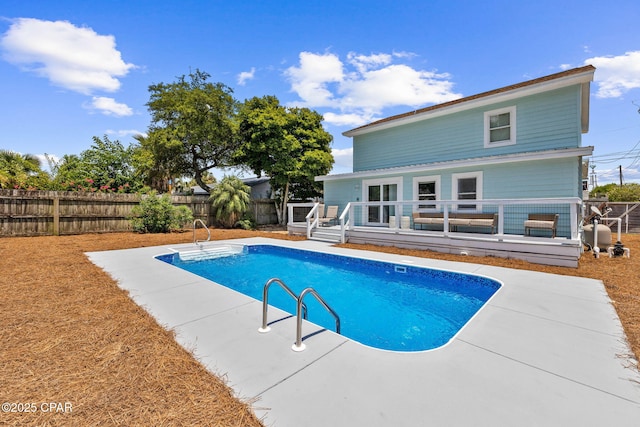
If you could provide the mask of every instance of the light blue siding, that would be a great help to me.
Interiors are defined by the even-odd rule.
[[[547,198],[566,197],[581,197],[581,193],[578,192],[575,183],[580,181],[576,173],[579,162],[577,158],[555,159],[542,161],[515,163],[494,166],[489,169],[485,169],[483,187],[483,199]]]
[[[324,181],[324,203],[326,206],[333,205],[337,205],[339,208],[339,213],[341,213],[349,202],[363,201],[361,199],[362,194],[361,187],[362,184],[360,179],[343,179],[345,180],[333,181]]]
[[[354,155],[353,162],[354,172],[394,167],[408,166],[438,162],[564,148],[579,147],[581,142],[580,113],[580,86],[574,86],[520,99],[516,101],[492,105],[481,109],[476,109],[361,135],[354,137],[353,146]],[[492,148],[484,148],[484,112],[513,105],[517,108],[517,144]]]
[[[433,170],[401,175],[403,191],[398,199],[407,201],[415,200],[413,193],[413,177],[430,176],[440,176],[440,200],[452,200],[454,196],[452,190],[453,174],[473,172],[482,172],[482,199],[489,200],[581,197],[581,188],[575,185],[580,182],[580,158],[567,158],[492,165],[482,167]],[[533,205],[516,207],[514,213],[506,209],[505,214],[509,219],[504,228],[507,234],[524,234],[523,224],[529,211],[541,213],[546,212],[560,214],[558,236],[570,236],[571,227],[568,206],[564,205],[543,207]],[[338,205],[341,213],[350,201],[362,201],[362,181],[368,179],[381,179],[394,177],[390,175],[385,177],[363,177],[359,179],[330,180],[325,182],[325,205]],[[404,206],[402,215],[410,215],[413,209],[409,206]],[[483,211],[496,212],[496,206],[484,206]]]
[[[453,174],[473,172],[482,172],[483,182],[483,199],[555,198],[581,197],[581,189],[575,185],[580,182],[580,162],[578,158],[557,159],[500,164],[480,167],[432,170],[402,175],[403,187],[402,200],[414,200],[413,191],[413,177],[428,176],[439,176],[441,185],[440,200],[453,200],[452,185]],[[364,177],[360,179],[328,180],[324,182],[325,204],[337,204],[343,207],[350,201],[362,201],[362,181],[373,178]],[[375,179],[383,179],[377,175]]]

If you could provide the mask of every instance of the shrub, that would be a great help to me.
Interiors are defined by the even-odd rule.
[[[185,224],[193,221],[193,216],[191,211],[185,206],[176,207],[172,205],[170,197],[167,195],[158,196],[154,191],[141,200],[140,204],[132,209],[132,217],[130,218],[134,230],[143,233],[165,233],[183,228]]]
[[[591,192],[591,197],[599,197],[606,196],[610,202],[624,202],[628,201],[632,202],[640,200],[640,184],[635,183],[625,184],[621,186],[612,183],[594,188]]]
[[[255,221],[251,216],[246,213],[245,214],[242,219],[238,220],[236,224],[237,227],[246,230],[252,230],[256,229],[256,225]]]
[[[640,200],[640,184],[634,183],[626,184],[622,186],[616,186],[608,193],[609,201],[613,202],[617,202],[634,201],[636,202]]]
[[[226,176],[212,189],[210,199],[215,214],[215,218],[225,227],[230,228],[234,227],[247,211],[249,207],[250,197],[250,188],[241,181],[238,177],[232,176]]]

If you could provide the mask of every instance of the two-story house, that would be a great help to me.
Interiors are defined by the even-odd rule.
[[[324,204],[340,206],[342,232],[349,240],[385,244],[405,243],[415,239],[419,247],[456,252],[505,256],[528,252],[533,242],[573,247],[573,259],[581,250],[579,227],[583,157],[591,155],[594,147],[581,147],[581,136],[588,131],[590,85],[596,69],[592,66],[585,66],[379,120],[343,133],[353,139],[353,173],[321,176],[315,179],[324,183]],[[553,230],[524,226],[531,213],[557,214]],[[496,221],[489,227],[482,229],[482,221],[470,222],[474,218],[488,218],[487,213],[494,213]],[[499,243],[516,238],[530,245],[497,248]],[[423,226],[420,214],[426,217],[439,216],[431,227]],[[468,243],[487,238],[475,248]]]

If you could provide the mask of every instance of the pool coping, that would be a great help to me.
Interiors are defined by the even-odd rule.
[[[635,425],[640,417],[640,374],[631,367],[633,363],[620,322],[601,281],[468,263],[445,261],[334,247],[324,242],[250,238],[209,243],[268,244],[481,275],[498,280],[504,285],[446,346],[424,352],[404,353],[372,349],[306,322],[303,328],[307,350],[298,353],[290,350],[295,338],[295,319],[275,308],[268,309],[272,332],[260,334],[262,303],[152,257],[179,249],[194,249],[192,244],[87,253],[90,260],[110,274],[135,302],[149,311],[161,325],[176,332],[176,339],[212,372],[227,379],[239,397],[254,402],[253,409],[269,425],[341,426],[352,425],[382,426],[391,425],[498,425]]]

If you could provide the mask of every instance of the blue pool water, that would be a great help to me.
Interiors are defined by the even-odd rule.
[[[313,287],[340,316],[342,335],[366,345],[382,349],[400,351],[420,351],[436,348],[447,343],[501,286],[499,282],[485,277],[417,267],[267,245],[249,245],[239,254],[207,260],[184,261],[177,254],[161,255],[159,259],[233,289],[261,301],[263,287],[268,280],[275,277],[280,279],[298,295],[305,287]],[[335,319],[310,296],[304,299],[308,307],[308,320],[331,330],[335,330]],[[295,301],[277,286],[271,286],[268,303],[294,315],[296,308]]]

